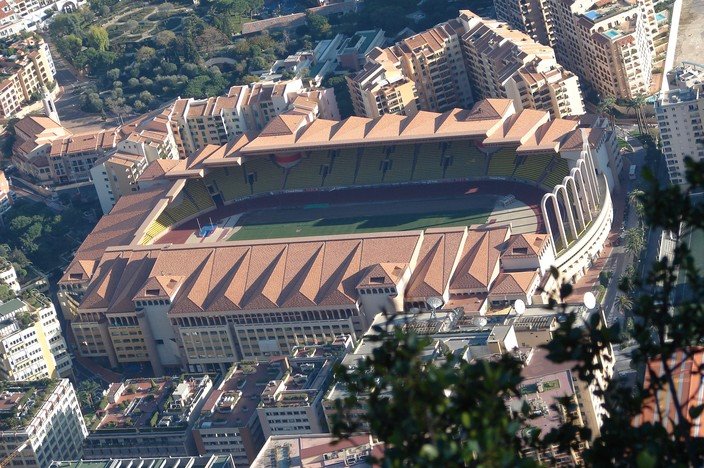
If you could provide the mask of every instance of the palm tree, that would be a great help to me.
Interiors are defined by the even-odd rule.
[[[638,257],[645,246],[644,232],[642,227],[636,227],[625,230],[625,245],[626,251],[631,253],[635,256]]]
[[[625,312],[630,311],[633,305],[633,301],[632,300],[628,295],[624,294],[620,294],[616,299],[616,303],[618,306],[620,311]]]
[[[644,212],[644,206],[642,200],[645,194],[642,190],[638,189],[634,189],[629,192],[628,197],[628,201],[631,206],[635,209],[638,216],[639,216],[639,220],[643,218]]]
[[[639,130],[641,134],[648,134],[648,129],[647,124],[644,112],[644,108],[647,103],[647,96],[643,94],[639,94],[634,97],[631,101],[633,106],[636,111],[636,114]]]
[[[607,115],[613,128],[615,121],[614,111],[616,104],[616,99],[610,96],[607,96],[599,101],[597,108],[597,112],[601,115]]]

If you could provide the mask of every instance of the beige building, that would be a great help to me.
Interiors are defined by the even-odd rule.
[[[0,83],[0,117],[9,118],[19,111],[30,100],[39,98],[45,88],[51,88],[55,87],[54,76],[56,72],[48,45],[40,38],[33,36],[13,43],[9,46],[17,51],[14,55],[0,57],[0,72],[4,77]]]
[[[560,63],[578,75],[587,84],[594,88],[602,97],[609,96],[626,99],[642,94],[649,94],[655,48],[652,40],[659,30],[652,0],[614,0],[595,2],[591,0],[494,0],[498,18],[523,31],[540,43],[553,47]]]
[[[116,151],[98,160],[90,170],[91,178],[96,189],[103,213],[107,214],[121,196],[139,191],[140,187],[138,180],[150,163],[159,160],[171,160],[178,159],[179,154],[172,128],[167,117],[168,109],[155,117],[141,122],[130,124],[120,129],[122,136],[126,135],[116,146]]]
[[[323,118],[333,119],[340,118],[333,89],[307,90],[300,79],[293,80],[276,82],[259,82],[246,86],[233,86],[226,96],[211,97],[204,99],[177,99],[166,116],[171,122],[180,143],[180,150],[183,157],[193,154],[207,145],[222,145],[229,142],[246,132],[259,132],[275,117],[287,111],[296,111],[306,114],[312,120],[319,116]]]
[[[474,99],[493,98],[508,98],[513,100],[517,110],[532,109],[549,111],[553,117],[584,114],[584,110],[578,78],[558,65],[552,48],[538,43],[519,31],[511,29],[504,23],[482,18],[469,11],[462,11],[458,18],[399,42],[390,48],[373,50],[368,56],[364,69],[353,77],[348,77],[348,83],[356,115],[374,117],[389,113],[414,114],[418,109],[441,112],[456,107],[469,107]]]

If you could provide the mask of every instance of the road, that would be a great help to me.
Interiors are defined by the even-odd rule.
[[[83,131],[113,127],[117,125],[117,117],[103,121],[100,115],[87,113],[80,109],[80,97],[86,87],[90,86],[90,80],[83,76],[59,54],[49,37],[45,35],[44,39],[49,45],[56,69],[56,81],[61,90],[60,95],[56,102],[56,106],[62,125],[72,130],[79,128]]]

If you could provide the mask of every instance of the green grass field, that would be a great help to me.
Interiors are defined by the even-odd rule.
[[[237,224],[242,228],[228,239],[231,240],[245,240],[293,237],[339,235],[343,234],[414,230],[437,227],[467,226],[486,222],[493,208],[493,200],[470,207],[443,211],[428,211],[395,214],[379,213],[379,208],[372,205],[367,208],[376,211],[366,216],[362,215],[337,217],[331,212],[335,208],[319,209],[296,209],[295,213],[290,210],[268,210],[245,215]],[[297,218],[301,221],[292,221]]]

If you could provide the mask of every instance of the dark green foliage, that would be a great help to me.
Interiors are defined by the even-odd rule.
[[[704,338],[704,278],[691,253],[687,242],[679,242],[672,258],[659,260],[649,269],[644,280],[628,272],[628,295],[622,302],[631,301],[624,331],[618,325],[606,326],[601,314],[594,314],[583,324],[562,305],[573,289],[565,283],[549,302],[564,315],[547,348],[549,360],[558,363],[571,362],[579,379],[594,386],[596,396],[604,396],[606,415],[601,431],[584,454],[586,466],[704,466],[704,443],[691,435],[694,420],[704,412],[704,406],[690,406],[679,398],[674,379],[687,358],[700,351]],[[521,415],[508,416],[501,397],[515,395],[521,381],[519,364],[506,357],[499,361],[468,363],[449,356],[441,363],[429,363],[421,359],[421,353],[427,342],[415,335],[396,331],[391,334],[376,326],[378,346],[371,356],[357,363],[354,368],[339,368],[338,378],[352,396],[339,401],[334,432],[343,436],[360,428],[359,422],[367,423],[372,434],[385,443],[383,466],[512,466],[531,463],[516,456],[521,443],[540,447],[544,444],[557,443],[566,448],[580,440],[588,440],[591,435],[585,428],[566,423],[540,439],[519,440],[531,422]],[[677,187],[662,187],[649,173],[645,175],[650,187],[635,196],[642,204],[645,224],[662,227],[676,233],[678,242],[695,230],[704,229],[704,204],[695,202],[690,194],[704,189],[704,163],[687,160],[688,191]],[[615,381],[603,389],[596,377],[609,362],[609,348],[625,339],[637,344],[632,353],[632,367],[648,373],[647,384],[632,390]],[[659,423],[633,427],[634,418],[646,407],[658,412],[657,401],[671,405],[672,426],[668,429]],[[704,367],[694,366],[692,379],[700,379]],[[675,288],[685,286],[689,294],[674,296]],[[646,363],[658,359],[657,372],[650,371]],[[682,359],[660,359],[673,356],[679,351]],[[552,275],[559,278],[559,272],[553,268]]]

